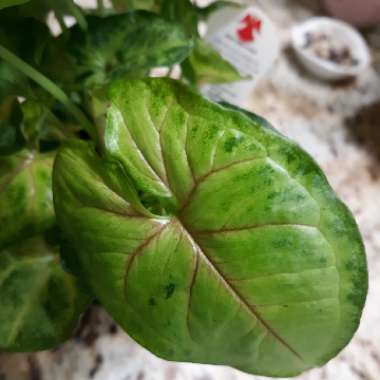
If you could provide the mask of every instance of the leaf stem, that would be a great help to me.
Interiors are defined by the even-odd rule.
[[[87,28],[87,23],[86,19],[82,13],[79,7],[80,6],[77,6],[73,0],[66,0],[66,3],[69,10],[75,18],[78,24],[81,28],[81,29],[86,30]]]
[[[82,111],[73,103],[62,89],[61,89],[49,79],[10,51],[0,44],[0,58],[1,58],[20,71],[25,75],[38,84],[48,92],[56,99],[65,105],[69,112],[72,113],[79,122],[94,139],[95,133],[92,124]]]
[[[62,33],[66,31],[67,31],[67,27],[65,23],[63,15],[61,13],[56,11],[55,14],[57,20],[60,26]]]
[[[97,7],[99,12],[102,13],[104,10],[104,1],[102,0],[97,0]]]
[[[133,0],[126,0],[127,12],[128,10],[128,12],[133,10],[134,8],[134,4]]]

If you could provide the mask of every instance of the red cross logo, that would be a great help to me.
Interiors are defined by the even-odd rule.
[[[254,16],[247,14],[241,21],[242,25],[244,26],[237,30],[237,33],[240,41],[245,42],[252,42],[255,40],[255,36],[254,32],[260,33],[261,31],[262,21]]]

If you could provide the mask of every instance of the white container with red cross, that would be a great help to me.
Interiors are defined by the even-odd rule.
[[[211,45],[228,61],[238,69],[241,75],[247,79],[232,83],[207,85],[203,86],[202,91],[205,95],[216,101],[224,101],[241,106],[249,99],[249,95],[252,91],[258,82],[265,74],[273,64],[276,58],[279,54],[280,46],[278,35],[273,24],[260,8],[253,6],[244,8],[230,7],[217,12],[209,20],[206,38]]]

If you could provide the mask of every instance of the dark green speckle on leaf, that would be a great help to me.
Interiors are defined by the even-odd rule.
[[[239,139],[235,137],[231,137],[227,139],[224,144],[224,148],[226,152],[232,152],[233,149],[240,143],[240,139]]]
[[[170,283],[166,286],[165,287],[165,298],[168,299],[172,296],[175,290],[176,286],[174,283]]]

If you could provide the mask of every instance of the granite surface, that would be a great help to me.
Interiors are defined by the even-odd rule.
[[[269,119],[280,131],[296,141],[312,154],[325,171],[331,184],[354,213],[364,237],[368,256],[370,289],[360,328],[351,343],[334,359],[322,368],[309,371],[296,379],[302,380],[380,380],[380,219],[378,215],[378,204],[380,193],[380,76],[371,68],[355,81],[336,84],[323,83],[307,75],[298,65],[292,53],[287,47],[290,26],[320,11],[314,1],[264,0],[259,3],[278,26],[284,46],[281,56],[265,80],[263,80],[247,103],[247,107]],[[74,338],[55,350],[33,354],[0,354],[0,380],[168,380],[256,380],[261,379],[224,367],[166,362],[157,358],[139,346],[117,327],[110,317],[99,306],[94,306],[84,318]]]

